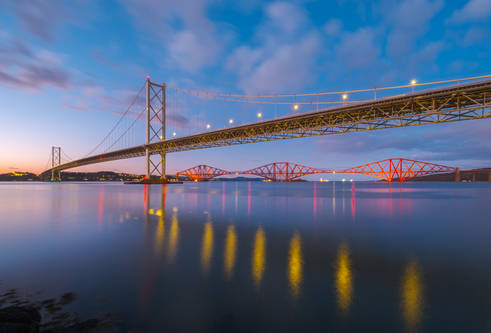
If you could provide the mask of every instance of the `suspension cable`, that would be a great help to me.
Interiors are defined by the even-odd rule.
[[[135,102],[138,98],[144,87],[145,87],[146,83],[142,86],[142,87],[139,92],[126,111],[122,116],[118,122],[105,138],[104,138],[100,144],[84,157],[87,157],[100,147],[104,142],[113,132],[126,115],[129,111]]]
[[[363,92],[367,92],[377,90],[384,90],[404,88],[437,84],[457,82],[491,77],[491,75],[484,75],[475,77],[455,79],[449,80],[438,81],[423,83],[418,83],[405,85],[385,87],[379,88],[381,87],[367,89],[344,91],[331,92],[317,93],[295,94],[271,95],[254,95],[232,94],[211,93],[205,92],[195,91],[183,89],[163,84],[166,87],[191,94],[198,94],[215,96],[234,97],[264,98],[287,97],[311,96],[322,95],[336,95],[341,94]],[[241,102],[241,100],[236,100],[237,102]],[[293,104],[291,103],[283,103],[286,104]]]
[[[52,153],[51,151],[49,157],[49,158],[47,162],[46,166],[43,172],[47,170],[48,170],[48,166],[51,159]]]

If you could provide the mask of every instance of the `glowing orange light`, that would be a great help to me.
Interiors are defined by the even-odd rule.
[[[98,159],[101,161],[104,159],[101,157]]]
[[[294,105],[294,108],[295,110],[298,109],[298,105]]]

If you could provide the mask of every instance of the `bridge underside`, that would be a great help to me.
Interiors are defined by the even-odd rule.
[[[481,82],[401,96],[386,98],[370,102],[335,108],[321,110],[304,114],[286,117],[197,134],[174,139],[166,140],[106,153],[84,158],[57,166],[52,170],[59,171],[79,166],[115,160],[144,156],[148,148],[149,155],[234,145],[297,138],[390,128],[449,122],[456,121],[487,118],[491,118],[491,81]],[[51,169],[42,173],[50,173]]]

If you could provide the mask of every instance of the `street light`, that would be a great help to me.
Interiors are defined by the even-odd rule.
[[[230,127],[232,125],[233,121],[231,118],[229,121]]]
[[[346,100],[348,96],[345,94],[342,95],[343,103],[343,107],[345,104],[345,100]]]
[[[174,131],[173,136],[176,136],[176,133]]]
[[[412,93],[414,93],[414,87],[416,83],[416,80],[412,80],[411,82],[412,88]]]
[[[260,119],[262,116],[261,112],[260,114],[259,112],[257,116],[258,116],[258,121],[260,121]]]
[[[207,126],[207,129],[211,128],[210,127],[209,123]]]

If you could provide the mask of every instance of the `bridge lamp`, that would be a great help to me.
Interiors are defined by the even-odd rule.
[[[229,121],[230,126],[233,122],[233,120],[231,118]]]
[[[412,93],[414,93],[414,87],[416,83],[416,80],[412,80],[411,82],[412,88]]]
[[[259,112],[257,116],[258,116],[258,122],[262,116],[261,112],[260,114]]]
[[[176,136],[176,133],[174,131],[173,136]]]
[[[348,96],[345,94],[343,94],[342,97],[343,101],[343,105],[345,105],[345,100],[346,100]]]
[[[207,129],[211,128],[210,127],[209,123],[207,126]]]

